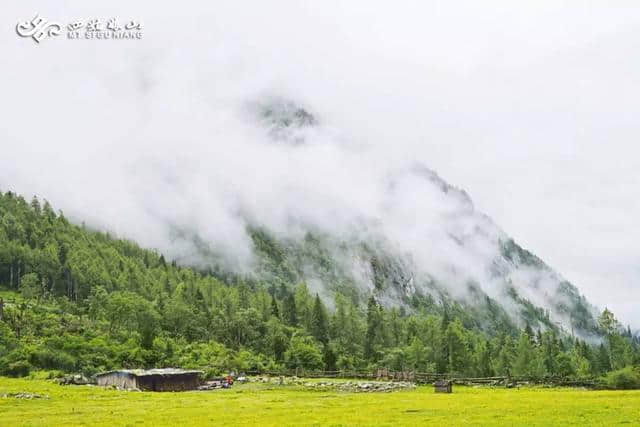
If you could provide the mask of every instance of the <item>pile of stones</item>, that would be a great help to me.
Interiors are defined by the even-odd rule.
[[[253,377],[251,381],[260,383],[285,386],[299,386],[314,390],[336,390],[348,392],[390,392],[396,390],[411,389],[415,388],[415,384],[410,382],[392,381],[370,381],[366,382],[358,381],[310,381],[307,379],[296,377],[265,377]]]
[[[305,385],[305,380],[301,378],[295,377],[287,377],[281,376],[273,377],[269,377],[263,376],[265,377],[258,377],[251,379],[247,379],[247,381],[251,381],[261,383],[279,385]]]
[[[95,384],[95,381],[80,374],[76,374],[74,375],[70,375],[60,378],[57,380],[60,385],[80,385]]]
[[[24,399],[28,400],[37,399],[49,399],[49,395],[41,395],[33,393],[24,392],[20,392],[18,393],[6,393],[1,395],[2,398],[9,398]]]
[[[377,381],[369,382],[362,382],[349,381],[345,382],[309,382],[304,384],[305,387],[318,390],[331,389],[348,392],[389,392],[397,390],[411,389],[415,388],[415,384],[408,382]]]
[[[207,391],[217,389],[229,388],[230,387],[225,381],[219,380],[209,380],[211,381],[206,381],[197,388],[199,390],[203,391]]]

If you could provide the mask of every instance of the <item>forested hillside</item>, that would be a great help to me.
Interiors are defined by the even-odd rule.
[[[262,229],[250,230],[256,252],[262,256],[263,275],[244,277],[211,269],[206,271],[177,265],[156,251],[139,248],[135,243],[70,223],[61,212],[56,213],[48,202],[28,201],[12,192],[0,193],[0,295],[4,300],[0,323],[0,374],[22,376],[33,370],[53,370],[90,373],[113,368],[180,366],[214,371],[295,368],[317,370],[385,368],[426,372],[445,372],[471,376],[512,375],[591,377],[640,363],[639,341],[620,326],[611,313],[606,310],[598,320],[602,342],[586,343],[554,327],[518,329],[488,296],[481,311],[444,297],[438,300],[415,292],[404,307],[384,307],[373,292],[367,296],[353,290],[348,283],[335,283],[323,298],[311,291],[288,265],[284,249]],[[322,259],[322,252],[314,243],[314,236],[308,234],[305,245],[297,254]]]

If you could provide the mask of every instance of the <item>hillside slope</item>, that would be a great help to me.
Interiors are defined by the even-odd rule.
[[[134,243],[69,223],[62,213],[56,213],[46,201],[43,206],[35,197],[30,204],[21,197],[9,192],[0,194],[0,297],[4,300],[0,323],[0,375],[25,375],[34,369],[92,373],[112,368],[177,366],[200,368],[216,374],[227,370],[302,369],[373,369],[377,367],[482,376],[494,374],[592,376],[628,365],[640,357],[636,338],[620,333],[612,314],[603,315],[607,346],[592,346],[552,328],[533,327],[529,322],[520,330],[499,303],[477,291],[477,301],[459,301],[444,292],[437,294],[437,283],[426,293],[404,286],[409,268],[371,246],[341,245],[346,254],[356,251],[375,273],[371,293],[357,286],[339,257],[327,251],[327,237],[308,233],[301,242],[278,240],[261,229],[249,229],[260,264],[253,273],[242,277],[214,269],[198,270],[179,266],[155,251],[142,249]],[[332,284],[323,299],[312,290],[324,282]],[[516,256],[533,262],[524,251]],[[515,257],[513,247],[504,254]]]

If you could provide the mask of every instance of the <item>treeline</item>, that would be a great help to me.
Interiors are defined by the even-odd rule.
[[[206,369],[212,372],[293,369],[316,370],[360,370],[384,367],[394,371],[438,372],[477,377],[498,375],[581,378],[596,377],[625,368],[633,374],[633,367],[640,365],[639,340],[621,327],[607,309],[600,318],[602,343],[589,343],[551,330],[515,329],[507,325],[489,333],[475,326],[456,303],[417,302],[410,309],[382,307],[373,295],[364,303],[336,291],[331,299],[322,299],[303,283],[265,281],[201,272],[169,262],[159,253],[142,249],[134,243],[69,223],[61,212],[56,213],[47,202],[28,201],[10,192],[0,194],[0,287],[4,302],[0,324],[0,374],[25,375],[34,370],[94,373],[106,369],[175,366]]]

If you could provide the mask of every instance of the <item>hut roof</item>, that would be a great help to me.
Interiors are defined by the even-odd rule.
[[[164,368],[160,369],[148,369],[150,370],[136,369],[130,370],[126,369],[118,370],[114,370],[106,372],[96,375],[97,376],[102,376],[111,374],[116,373],[126,373],[131,374],[137,376],[150,376],[155,375],[168,376],[186,374],[201,374],[203,371],[195,370],[187,370],[176,368]]]

